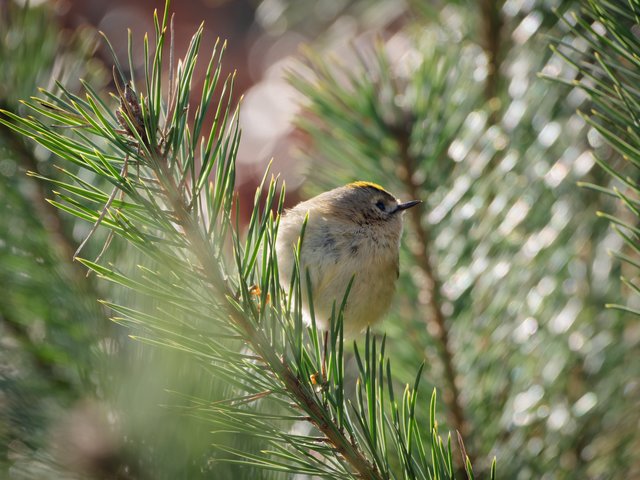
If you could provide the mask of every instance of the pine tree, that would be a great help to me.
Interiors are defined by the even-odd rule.
[[[342,340],[340,311],[336,312],[325,353],[322,334],[302,322],[299,271],[290,285],[280,285],[273,245],[286,194],[275,173],[267,171],[255,197],[249,224],[241,228],[234,189],[241,109],[232,103],[233,77],[222,76],[223,42],[208,53],[198,29],[185,55],[175,52],[168,10],[154,17],[155,31],[145,42],[145,75],[130,77],[135,59],[114,58],[114,86],[105,88],[105,69],[78,85],[90,49],[84,38],[63,51],[71,65],[54,85],[56,52],[38,49],[58,38],[40,9],[15,10],[3,19],[15,32],[2,38],[3,70],[0,140],[10,160],[0,160],[1,197],[9,215],[0,216],[0,272],[12,295],[0,298],[1,327],[18,346],[0,353],[0,360],[19,374],[1,377],[12,421],[0,433],[13,459],[20,443],[22,456],[6,464],[16,478],[71,475],[134,478],[290,478],[295,475],[337,478],[494,478],[496,457],[503,478],[632,478],[638,474],[637,329],[637,187],[634,172],[638,157],[638,2],[592,1],[578,9],[572,2],[524,2],[487,0],[427,5],[410,1],[391,27],[374,42],[364,35],[335,61],[330,33],[310,48],[305,62],[291,70],[288,80],[303,96],[297,125],[308,166],[308,195],[355,180],[377,181],[401,198],[425,200],[407,216],[398,293],[388,318],[353,344]],[[57,414],[71,407],[82,425],[100,427],[100,408],[109,408],[115,421],[105,457],[89,466],[47,447],[47,420],[19,398],[31,398],[45,391],[37,406]],[[309,28],[308,2],[292,2],[281,9],[288,22]],[[193,74],[197,58],[211,54],[200,101],[193,101]],[[393,2],[349,2],[338,14],[388,11]],[[59,229],[31,219],[49,197]],[[21,52],[12,48],[21,22],[25,26]],[[36,85],[49,85],[21,106],[17,99],[30,97]],[[70,261],[79,243],[87,238],[76,263]],[[74,439],[63,429],[59,443]],[[36,334],[44,324],[47,342]],[[98,404],[81,407],[88,396]],[[41,189],[28,197],[24,187]],[[60,457],[70,463],[61,472]],[[25,72],[24,58],[34,59]]]
[[[218,431],[235,435],[216,444],[213,456],[247,467],[245,473],[256,467],[269,471],[329,477],[386,478],[399,475],[414,478],[452,478],[454,472],[451,443],[442,442],[435,417],[435,393],[418,404],[417,389],[422,375],[419,368],[412,385],[399,392],[394,385],[390,361],[385,357],[385,341],[369,334],[353,349],[358,366],[356,378],[345,377],[341,308],[335,312],[327,345],[315,328],[304,328],[300,298],[300,271],[294,275],[291,285],[280,285],[274,242],[285,192],[267,175],[257,192],[250,223],[242,237],[234,204],[235,158],[239,142],[238,112],[229,99],[234,77],[221,78],[221,44],[211,54],[199,104],[191,104],[191,84],[204,30],[199,28],[182,60],[174,64],[167,6],[162,16],[155,15],[155,43],[145,40],[146,70],[143,79],[126,78],[118,59],[114,54],[115,104],[84,81],[82,97],[58,83],[59,93],[43,89],[40,96],[25,102],[31,113],[19,115],[5,109],[2,123],[15,132],[26,135],[80,171],[62,168],[65,179],[49,177],[58,197],[50,202],[64,212],[109,230],[137,250],[140,258],[132,268],[130,258],[104,263],[101,252],[96,260],[82,259],[78,248],[75,259],[99,277],[126,291],[126,301],[103,300],[117,323],[130,327],[134,338],[149,345],[182,351],[198,361],[200,368],[209,373],[209,394],[181,392],[182,413],[197,416]],[[429,429],[417,423],[416,411],[420,408],[429,413]],[[168,92],[163,95],[162,74],[168,56]],[[119,465],[113,474],[130,475],[130,468]],[[208,110],[215,112],[212,126],[204,125]],[[84,169],[96,178],[92,183],[81,177]],[[472,476],[469,459],[460,463]]]

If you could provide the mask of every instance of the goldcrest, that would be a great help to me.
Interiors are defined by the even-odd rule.
[[[309,306],[307,272],[311,282],[311,290],[316,323],[319,329],[328,330],[333,308],[338,313],[349,284],[353,277],[353,283],[346,302],[343,327],[345,337],[352,337],[379,320],[389,308],[399,273],[399,251],[404,211],[420,203],[418,199],[403,204],[380,186],[369,182],[358,181],[323,193],[299,204],[285,212],[281,220],[276,245],[282,285],[289,285],[294,265],[294,251],[299,239],[304,219],[308,216],[300,253],[301,278],[303,295],[302,303],[308,318]]]

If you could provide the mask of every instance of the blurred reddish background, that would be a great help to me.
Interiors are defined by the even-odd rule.
[[[223,61],[225,76],[236,70],[236,77],[233,96],[236,103],[243,95],[241,120],[242,138],[238,161],[237,188],[241,199],[241,210],[245,217],[250,210],[255,190],[270,159],[274,158],[272,172],[281,175],[288,185],[287,201],[289,205],[299,199],[297,192],[302,180],[301,170],[295,168],[290,139],[293,133],[291,122],[295,110],[294,93],[282,78],[283,60],[297,52],[300,44],[308,39],[303,35],[294,31],[280,28],[276,33],[263,27],[274,14],[267,2],[254,2],[246,0],[189,0],[171,3],[170,10],[174,15],[175,48],[176,58],[183,56],[194,32],[204,21],[204,33],[199,66],[194,75],[194,92],[200,91],[206,68],[205,58],[212,50],[217,38],[228,41]],[[134,57],[141,61],[134,65],[136,78],[142,77],[143,39],[145,32],[153,32],[153,12],[155,8],[161,16],[165,5],[163,0],[138,1],[124,0],[103,1],[97,0],[60,0],[55,2],[61,23],[72,31],[83,25],[93,26],[106,34],[121,60],[127,58],[127,30],[132,29],[134,41]],[[98,54],[108,66],[112,63],[108,49],[102,48]]]

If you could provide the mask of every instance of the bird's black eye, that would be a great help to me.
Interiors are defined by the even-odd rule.
[[[379,201],[376,203],[376,207],[382,211],[385,211],[385,205],[383,201]]]

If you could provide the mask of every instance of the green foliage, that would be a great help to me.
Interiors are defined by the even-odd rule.
[[[371,52],[350,51],[351,65],[342,64],[334,65],[311,53],[310,58],[316,77],[310,82],[305,80],[305,75],[292,75],[291,82],[311,103],[311,115],[299,117],[299,127],[308,133],[317,150],[306,152],[311,157],[319,153],[329,166],[318,171],[314,178],[318,185],[317,190],[325,189],[335,182],[336,174],[341,179],[358,179],[363,176],[385,185],[392,191],[403,191],[407,167],[414,157],[425,159],[425,163],[420,165],[420,184],[425,189],[434,189],[436,180],[446,174],[450,167],[443,159],[450,144],[463,127],[465,121],[477,104],[480,93],[478,83],[472,81],[473,64],[470,59],[480,50],[450,48],[438,43],[435,33],[414,37],[416,53],[422,58],[392,59],[380,46]]]
[[[375,180],[403,199],[423,198],[422,210],[409,211],[398,294],[389,317],[352,347],[342,342],[340,312],[336,312],[325,349],[321,332],[302,323],[299,271],[290,285],[280,285],[273,246],[285,192],[267,172],[256,193],[249,223],[240,228],[235,191],[238,111],[232,101],[233,78],[223,78],[220,62],[224,45],[217,43],[208,65],[200,101],[193,102],[196,57],[203,58],[201,28],[183,55],[175,53],[167,13],[155,19],[155,31],[145,41],[145,74],[125,78],[136,59],[115,59],[114,85],[105,92],[103,66],[91,57],[95,45],[84,30],[71,39],[57,32],[46,10],[9,8],[0,14],[0,108],[0,203],[0,284],[9,286],[0,298],[0,435],[2,472],[17,478],[115,477],[164,478],[289,478],[297,474],[330,478],[496,478],[496,455],[503,478],[631,478],[637,473],[638,359],[637,297],[638,133],[638,2],[589,2],[573,15],[567,2],[520,2],[409,3],[416,11],[399,17],[374,46],[340,51],[342,62],[329,61],[319,46],[289,78],[304,98],[298,124],[304,138],[312,194],[354,180]],[[99,458],[62,455],[52,446],[88,453],[64,425],[94,429],[102,406],[109,414],[100,434],[110,442]],[[342,2],[326,19],[357,11],[366,29],[379,12],[402,12],[397,2]],[[319,28],[303,3],[292,3],[282,15],[305,31]],[[39,84],[48,87],[22,105]],[[70,262],[79,242],[83,259]],[[550,52],[546,33],[558,39]],[[330,46],[337,30],[324,35]],[[535,77],[558,78],[564,85]]]
[[[638,202],[639,187],[636,171],[640,164],[640,97],[636,87],[640,72],[638,21],[640,13],[640,3],[632,0],[625,5],[609,2],[588,2],[581,16],[574,14],[569,22],[577,39],[582,40],[587,48],[577,54],[575,46],[564,42],[558,43],[555,50],[581,75],[572,82],[587,94],[591,102],[590,110],[582,113],[586,122],[598,132],[609,149],[601,151],[596,157],[598,163],[614,180],[613,185],[585,185],[619,199],[621,210],[612,214],[599,212],[600,216],[610,221],[613,228],[624,241],[624,250],[613,253],[617,258],[629,266],[628,275],[637,276],[638,261],[636,257],[640,247],[635,217],[639,217]],[[633,280],[623,275],[622,280],[629,290],[637,294],[640,290]],[[640,313],[635,306],[613,305],[617,308],[636,314]]]
[[[606,254],[619,243],[595,212],[610,208],[611,200],[574,185],[578,181],[600,184],[606,177],[591,168],[594,162],[586,137],[593,141],[595,133],[575,111],[586,99],[578,90],[536,79],[536,72],[559,71],[562,61],[546,49],[547,39],[538,32],[562,35],[574,46],[567,27],[543,1],[521,6],[509,1],[503,11],[498,87],[490,98],[481,95],[484,79],[490,80],[477,25],[478,11],[449,6],[437,23],[403,30],[374,48],[353,50],[343,62],[325,61],[326,53],[308,56],[310,68],[293,74],[293,83],[306,99],[299,124],[309,142],[303,153],[312,161],[309,173],[312,193],[354,179],[379,181],[401,198],[426,200],[408,215],[407,247],[402,265],[412,265],[401,274],[401,295],[383,327],[389,338],[389,354],[398,359],[396,373],[405,382],[411,377],[410,367],[426,356],[427,378],[444,389],[448,426],[461,431],[471,458],[487,458],[493,452],[508,460],[501,469],[507,478],[538,478],[551,470],[561,478],[634,471],[633,451],[638,442],[625,424],[623,412],[637,411],[637,402],[621,390],[633,389],[638,340],[631,337],[623,314],[602,307],[623,298],[614,282],[620,268]],[[623,60],[609,62],[634,79],[636,74]],[[633,129],[633,117],[620,120],[627,137]],[[634,103],[626,93],[611,110],[618,112],[624,102]],[[619,27],[628,43],[632,34],[624,23]],[[603,73],[614,68],[596,67]]]
[[[362,346],[355,347],[356,377],[347,376],[341,324],[342,309],[335,314],[326,346],[315,327],[304,327],[299,293],[301,272],[295,272],[291,285],[280,286],[274,244],[285,191],[266,175],[258,189],[247,231],[241,238],[234,208],[235,159],[240,139],[237,109],[231,105],[232,77],[222,80],[220,59],[224,46],[216,45],[209,61],[200,102],[191,104],[193,75],[204,29],[198,29],[182,59],[174,66],[172,38],[168,34],[168,4],[162,16],[154,15],[155,40],[145,39],[145,76],[141,81],[127,80],[116,58],[114,78],[118,94],[106,99],[86,81],[82,96],[58,84],[59,92],[43,89],[40,96],[24,102],[33,117],[4,110],[0,122],[15,132],[32,139],[70,165],[90,173],[97,180],[89,182],[72,169],[61,169],[67,179],[50,178],[58,195],[51,203],[68,214],[105,228],[136,249],[140,257],[133,266],[127,254],[111,262],[76,258],[87,268],[129,294],[120,301],[103,301],[118,323],[129,328],[134,340],[179,352],[198,361],[210,390],[176,391],[182,402],[180,412],[206,421],[215,429],[212,461],[236,462],[250,479],[254,467],[274,472],[306,474],[326,478],[454,478],[451,443],[441,440],[435,420],[435,393],[431,396],[430,423],[418,421],[418,411],[428,411],[426,399],[417,400],[421,370],[397,398],[384,340],[378,341],[368,333]],[[166,64],[169,70],[169,83],[165,91],[161,77]],[[207,112],[213,111],[213,123],[207,125]]]
[[[39,171],[56,176],[49,162],[52,156],[25,143],[22,138],[4,127],[0,127],[0,262],[0,336],[2,340],[0,352],[0,476],[4,477],[10,466],[17,473],[38,456],[38,451],[46,444],[50,423],[61,415],[88,389],[94,390],[101,379],[97,367],[102,359],[96,344],[107,332],[103,313],[95,302],[96,293],[93,282],[84,278],[84,274],[70,265],[65,256],[70,255],[71,225],[52,214],[44,200],[47,188],[26,177],[25,170]],[[35,91],[37,84],[50,84],[54,75],[76,88],[78,76],[89,78],[99,87],[103,84],[104,70],[92,60],[94,42],[82,30],[71,36],[63,36],[52,22],[46,9],[21,9],[12,2],[4,2],[0,7],[0,108],[20,111],[19,100]],[[70,325],[69,318],[79,320]]]

